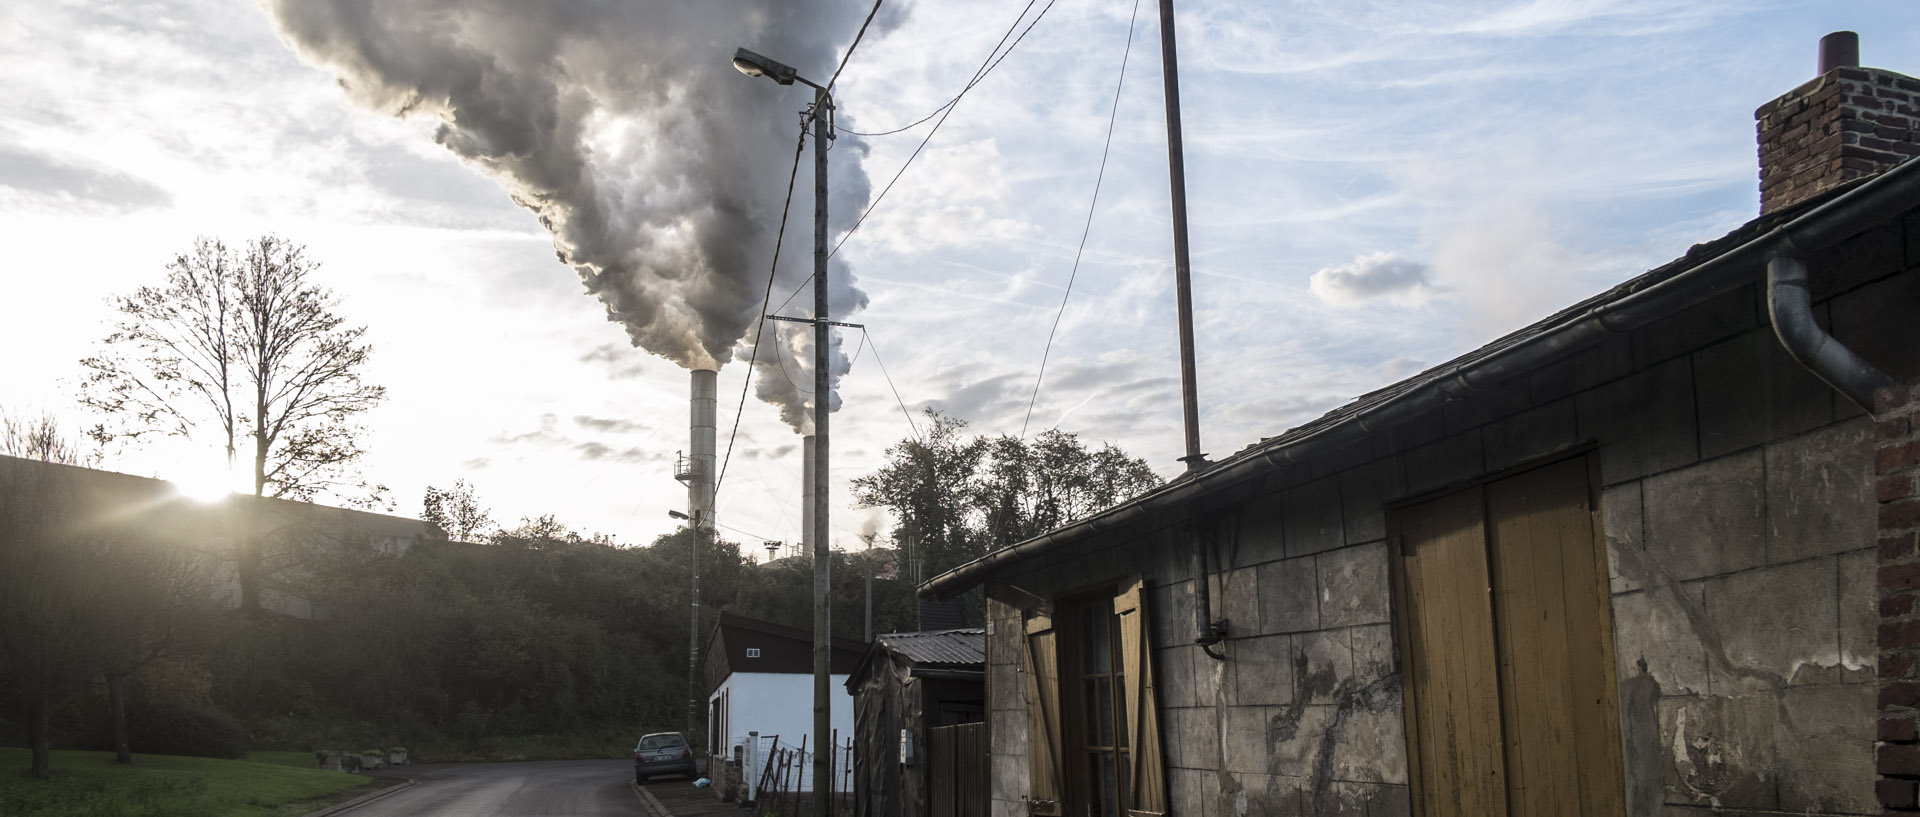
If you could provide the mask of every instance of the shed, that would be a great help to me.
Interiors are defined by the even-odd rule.
[[[811,741],[813,688],[813,635],[811,629],[801,629],[722,612],[705,649],[704,675],[708,693],[708,753],[721,757],[732,757],[733,747],[744,746],[751,733],[757,733],[763,743],[752,755],[765,761],[776,735],[781,747],[798,748],[806,737],[809,754],[819,748]],[[852,697],[843,693],[848,673],[862,660],[864,644],[855,640],[835,637],[830,640],[830,722],[843,745],[853,734]],[[843,768],[844,756],[834,757],[835,769]],[[809,780],[800,789],[811,791]]]
[[[961,736],[949,727],[983,722],[985,707],[985,629],[973,628],[885,634],[877,637],[845,683],[854,700],[855,813],[860,817],[875,815],[984,814],[986,802],[975,788],[974,810],[929,810],[930,796],[938,780],[942,789],[963,776],[961,769],[979,772],[984,781],[984,735],[971,733],[979,754],[970,760],[954,756]]]
[[[985,589],[993,814],[1702,815],[1715,812],[1851,815],[1915,809],[1920,753],[1914,718],[1920,705],[1920,556],[1920,174],[1916,80],[1879,69],[1838,66],[1758,110],[1763,207],[1760,217],[1660,267],[1471,352],[1194,471],[1152,493],[1055,531],[1007,546],[927,582],[921,593],[946,598],[980,585]]]

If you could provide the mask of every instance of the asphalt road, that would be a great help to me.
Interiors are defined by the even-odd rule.
[[[607,760],[415,765],[392,770],[418,782],[403,790],[341,813],[337,817],[615,817],[632,817],[647,813],[631,791],[632,764],[631,760]]]

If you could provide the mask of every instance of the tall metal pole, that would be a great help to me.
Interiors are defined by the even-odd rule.
[[[830,407],[828,277],[828,197],[827,174],[828,111],[831,104],[826,88],[817,88],[813,107],[815,162],[815,211],[814,294],[815,298],[814,429],[816,440],[814,483],[813,669],[814,673],[812,791],[815,817],[828,817],[832,814],[830,761],[834,747],[828,744],[831,729],[829,575],[828,538],[829,411]]]
[[[1176,288],[1181,367],[1182,397],[1186,455],[1180,458],[1191,472],[1205,466],[1205,456],[1200,449],[1190,283],[1190,271],[1183,149],[1178,83],[1173,0],[1159,0],[1168,143],[1175,258]]]
[[[700,741],[696,732],[700,705],[699,664],[699,631],[700,609],[699,568],[699,552],[705,532],[697,519],[689,526],[692,534],[691,581],[691,600],[688,687],[687,739],[691,745],[699,745]],[[710,756],[714,748],[708,740],[706,749]]]

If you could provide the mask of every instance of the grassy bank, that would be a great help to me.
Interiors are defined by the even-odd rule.
[[[16,817],[279,817],[303,814],[318,807],[316,800],[339,795],[374,782],[366,777],[286,765],[287,758],[265,758],[268,762],[219,760],[169,756],[137,755],[132,766],[115,765],[109,752],[55,751],[52,758],[53,780],[31,780],[24,775],[31,758],[26,749],[0,748],[0,814]]]
[[[452,762],[599,759],[629,758],[640,734],[611,730],[596,730],[554,734],[499,736],[467,741],[421,741],[413,751],[414,762]]]

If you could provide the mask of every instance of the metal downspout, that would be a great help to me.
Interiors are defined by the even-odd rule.
[[[1892,378],[1863,359],[1819,326],[1813,313],[1807,266],[1790,239],[1783,237],[1779,246],[1767,261],[1767,295],[1770,318],[1776,336],[1788,353],[1805,368],[1863,409],[1872,412],[1874,391],[1895,383]]]

